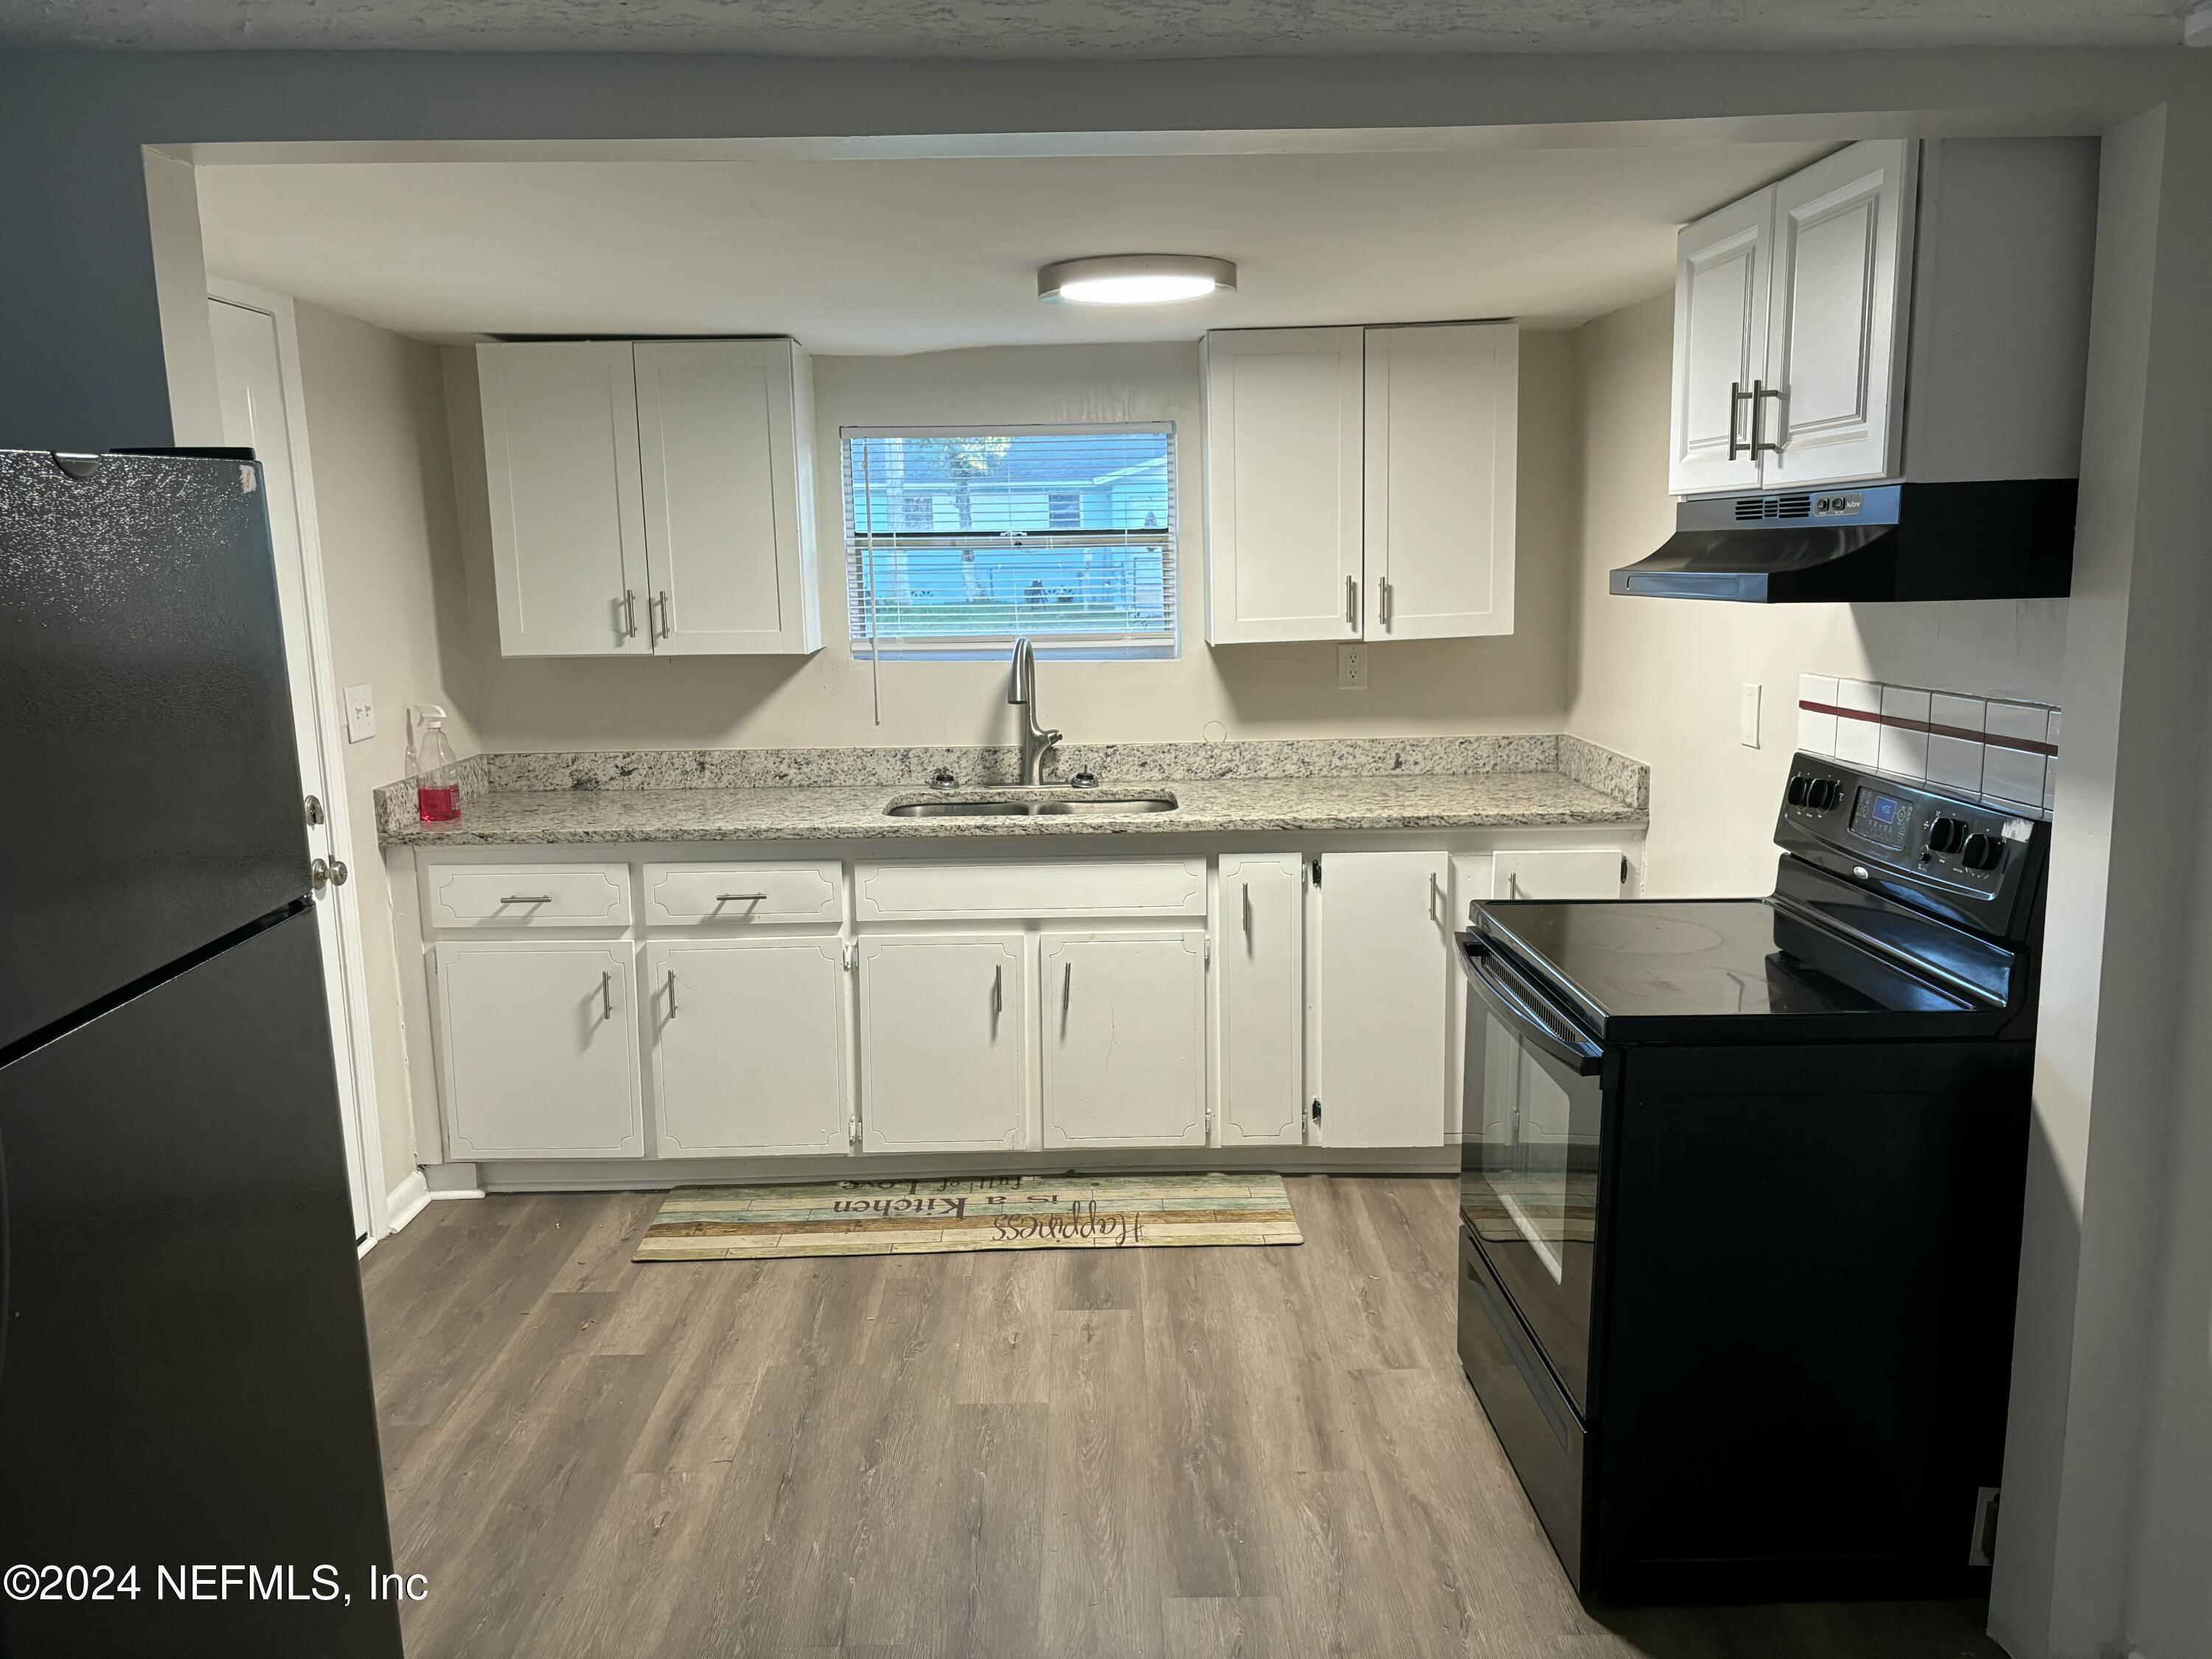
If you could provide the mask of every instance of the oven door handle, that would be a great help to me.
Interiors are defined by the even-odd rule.
[[[1459,961],[1471,987],[1509,1029],[1580,1076],[1594,1076],[1601,1068],[1602,1050],[1592,1041],[1566,1030],[1539,1012],[1542,1000],[1523,977],[1478,936],[1470,933],[1458,935]]]

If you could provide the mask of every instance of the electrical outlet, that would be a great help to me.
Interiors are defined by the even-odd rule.
[[[1745,683],[1741,685],[1739,718],[1739,740],[1741,745],[1753,749],[1760,748],[1760,715],[1761,686],[1759,683]]]
[[[351,743],[361,743],[376,736],[377,726],[371,684],[363,684],[343,689],[343,696],[348,740]]]
[[[1362,690],[1367,689],[1369,683],[1369,662],[1366,647],[1363,641],[1340,644],[1338,666],[1338,689],[1346,690]]]

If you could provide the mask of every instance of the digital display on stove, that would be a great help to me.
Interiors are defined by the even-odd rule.
[[[1863,787],[1857,792],[1851,823],[1852,830],[1863,837],[1891,849],[1903,850],[1912,814],[1910,805],[1900,799]]]

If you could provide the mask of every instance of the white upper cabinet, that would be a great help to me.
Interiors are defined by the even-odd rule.
[[[1759,461],[1751,453],[1747,405],[1765,368],[1773,200],[1769,190],[1721,210],[1682,231],[1678,238],[1670,437],[1670,489],[1677,494],[1758,489]]]
[[[1761,487],[1770,489],[1887,477],[1897,473],[1902,429],[1905,318],[1917,148],[1910,140],[1856,143],[1773,186],[1773,255],[1765,371],[1770,398],[1760,413]]]
[[[1913,140],[1857,143],[1683,229],[1678,239],[1669,489],[1679,495],[1811,486],[1895,477],[1899,469],[1918,144]]]
[[[1363,590],[1364,331],[1356,327],[1214,331],[1205,341],[1206,525],[1210,642],[1218,644],[1360,637]]]
[[[811,497],[811,400],[808,359],[791,340],[490,343],[477,348],[502,654],[532,655],[805,653],[819,647]]]
[[[651,648],[643,623],[647,585],[631,349],[626,343],[487,343],[477,348],[490,523],[502,653],[512,657],[644,653]]]
[[[1518,325],[1489,323],[1388,327],[1223,331],[1207,335],[1205,346],[1206,522],[1210,643],[1402,639],[1507,634],[1512,629],[1518,376]]]
[[[1510,634],[1513,630],[1519,326],[1500,323],[1370,328],[1365,336],[1365,550],[1367,638],[1413,639]]]
[[[678,653],[805,653],[820,643],[812,562],[803,552],[811,542],[811,467],[805,464],[806,358],[793,341],[779,340],[641,343],[635,349],[637,415],[654,650]]]

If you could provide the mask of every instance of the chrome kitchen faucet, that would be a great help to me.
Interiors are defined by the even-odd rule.
[[[1046,755],[1062,738],[1061,731],[1041,727],[1036,715],[1036,671],[1031,641],[1025,636],[1018,639],[1013,647],[1007,701],[1023,710],[1018,729],[1020,754],[1020,782],[1025,785],[1041,784]]]

